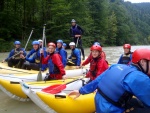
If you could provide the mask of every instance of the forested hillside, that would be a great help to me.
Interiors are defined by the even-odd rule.
[[[11,48],[10,43],[11,43],[13,47],[13,40],[20,40],[24,44],[27,40],[32,28],[35,28],[32,36],[30,41],[37,39],[42,38],[43,24],[47,24],[46,27],[46,35],[47,41],[55,41],[58,39],[63,39],[67,44],[72,40],[69,36],[70,21],[74,18],[77,22],[85,31],[83,36],[84,46],[89,47],[94,41],[98,41],[104,46],[110,46],[114,45],[118,46],[126,43],[130,43],[135,45],[138,44],[150,44],[150,3],[146,3],[132,4],[129,2],[125,2],[122,0],[0,0],[0,41],[1,45],[0,47],[0,51],[6,51]]]

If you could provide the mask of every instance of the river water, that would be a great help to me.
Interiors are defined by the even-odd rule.
[[[32,102],[31,101],[27,102],[22,102],[14,100],[10,98],[1,91],[0,92],[0,113],[43,113],[45,112],[38,107]],[[103,51],[106,53],[107,61],[111,64],[117,63],[118,60],[120,56],[123,52],[123,48],[121,47],[103,47]],[[132,51],[133,51],[138,48],[150,48],[150,46],[132,46],[131,52]],[[8,54],[9,53],[0,53],[0,61],[5,58]],[[85,49],[85,53],[87,57],[88,56],[90,52],[90,50],[89,49]],[[66,50],[69,52],[70,54],[70,50]]]

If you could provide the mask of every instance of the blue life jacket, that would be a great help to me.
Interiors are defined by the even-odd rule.
[[[51,74],[59,74],[60,72],[60,71],[56,65],[52,62],[52,60],[51,55],[48,61],[48,66],[50,75]],[[54,54],[56,54],[55,52]]]
[[[67,53],[65,49],[63,48],[56,48],[56,53],[57,51],[58,55],[59,53],[62,58],[62,62],[64,67],[66,66],[67,62]]]
[[[7,61],[12,57],[13,55],[15,60],[16,59],[20,59],[20,55],[19,52],[22,51],[23,51],[23,55],[26,56],[26,50],[25,52],[24,48],[17,48],[19,49],[16,48],[14,50],[13,48],[9,54],[9,56],[4,60]],[[14,56],[14,55],[15,55],[16,56]]]
[[[39,50],[37,51],[36,51],[34,55],[35,63],[39,64],[40,62],[40,50]]]
[[[121,64],[129,64],[129,63],[132,59],[132,54],[128,54],[128,55],[123,54],[123,56],[122,54],[118,63]]]
[[[77,26],[79,25],[76,25],[71,27],[72,33],[74,35],[81,35],[82,33],[80,29],[79,30]]]
[[[123,95],[126,91],[123,86],[123,81],[126,76],[130,73],[136,70],[135,68],[132,68],[126,65],[122,65],[120,64],[119,66],[119,63],[116,67],[116,65],[110,67],[105,73],[105,74],[101,80],[101,82],[99,82],[98,87],[98,89],[100,89],[102,93],[108,97],[110,99],[115,102],[118,102],[121,96],[122,97]],[[111,103],[105,96],[104,98]],[[116,70],[113,69],[115,68]],[[113,72],[113,77],[112,75]],[[100,94],[103,96],[101,93]]]

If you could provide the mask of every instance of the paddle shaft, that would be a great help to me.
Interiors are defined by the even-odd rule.
[[[45,34],[45,28],[46,24],[44,24],[43,29],[43,34],[42,41],[44,42]],[[40,70],[41,72],[42,62],[42,55],[41,53],[40,60]],[[44,43],[42,45],[42,49],[44,52],[43,47],[44,49]],[[43,52],[43,54],[44,54],[44,53]],[[39,73],[40,73],[40,72],[39,71]]]
[[[42,42],[43,40],[42,48],[43,50],[44,45],[45,33],[45,28],[46,24],[44,24],[43,29],[43,33]]]
[[[41,81],[42,79],[42,71],[41,73],[42,68],[42,52],[40,55],[40,67],[39,72],[37,76],[37,81]],[[45,34],[45,25],[47,24],[44,24],[43,29],[43,39],[42,37],[43,42],[44,42]],[[42,45],[42,50],[45,51],[43,50],[44,46],[44,43]],[[44,55],[44,51],[43,53]]]
[[[77,38],[76,47],[78,46],[79,37]]]
[[[31,31],[31,32],[26,43],[24,50],[25,51],[27,47],[29,41],[31,37],[33,32],[33,27]]]

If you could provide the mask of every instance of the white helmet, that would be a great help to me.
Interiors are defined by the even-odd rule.
[[[71,23],[76,23],[76,21],[77,20],[73,19],[72,18]]]
[[[74,42],[70,42],[69,45],[70,46],[75,46],[75,43]]]
[[[42,42],[44,41],[40,39],[37,41]]]

